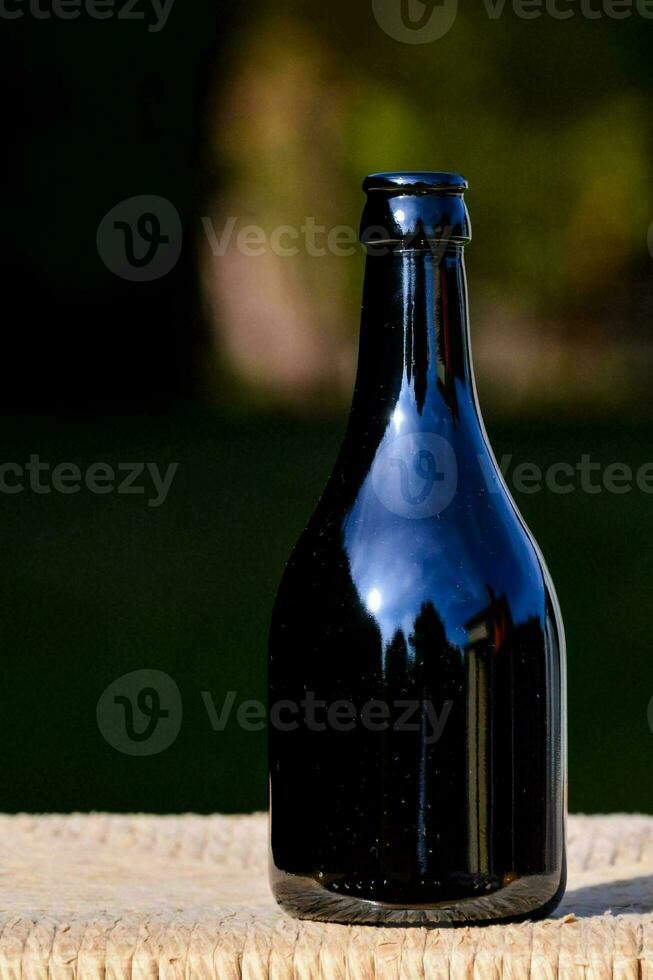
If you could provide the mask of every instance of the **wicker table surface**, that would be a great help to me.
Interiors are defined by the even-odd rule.
[[[569,827],[570,874],[567,895],[555,918],[539,923],[502,927],[447,929],[353,927],[294,921],[277,908],[268,891],[266,873],[266,824],[264,816],[167,817],[90,815],[50,816],[0,816],[0,978],[23,978],[173,978],[303,978],[437,978],[441,980],[592,978],[603,980],[653,980],[653,816],[571,817]]]

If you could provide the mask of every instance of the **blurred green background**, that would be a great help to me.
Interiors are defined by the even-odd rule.
[[[242,811],[266,805],[265,736],[230,722],[214,732],[202,697],[264,698],[267,623],[283,563],[322,489],[342,436],[353,381],[364,258],[362,252],[307,254],[302,226],[326,228],[358,227],[363,175],[375,170],[454,169],[466,174],[475,236],[468,252],[473,342],[480,398],[495,455],[512,454],[508,482],[547,559],[561,602],[568,639],[570,808],[587,812],[653,810],[653,738],[647,714],[653,688],[648,598],[652,580],[651,496],[635,486],[627,493],[530,493],[515,490],[511,475],[518,463],[626,463],[634,469],[653,461],[651,401],[653,150],[653,24],[632,8],[627,18],[582,16],[524,19],[509,5],[494,19],[483,4],[460,8],[448,32],[430,43],[402,43],[381,28],[378,3],[207,3],[184,7],[177,1],[164,28],[155,34],[138,22],[22,18],[5,24],[3,61],[14,95],[8,107],[9,176],[3,183],[4,354],[1,365],[2,461],[24,464],[32,453],[50,464],[145,461],[180,464],[165,503],[154,509],[139,495],[0,493],[3,789],[0,810]],[[99,220],[119,201],[140,194],[160,194],[179,210],[184,232],[181,260],[169,274],[152,282],[126,282],[107,269],[94,243]],[[96,723],[96,703],[110,682],[144,667],[164,670],[179,686],[184,710],[179,735],[169,749],[148,757],[130,757],[109,744]],[[296,254],[278,254],[269,238],[282,225],[299,231]],[[261,255],[245,254],[237,235],[256,226]],[[429,8],[410,0],[414,17]]]

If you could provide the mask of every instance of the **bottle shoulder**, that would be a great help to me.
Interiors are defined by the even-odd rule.
[[[356,605],[383,625],[382,634],[389,636],[414,621],[423,607],[431,605],[437,611],[452,638],[465,632],[468,624],[495,602],[504,603],[520,622],[533,618],[544,621],[547,607],[556,602],[539,551],[506,492],[459,492],[443,511],[412,518],[376,490],[371,480],[362,487],[349,507],[340,495],[325,494],[315,514],[293,549],[279,593],[280,604],[330,610],[333,617],[346,605]]]

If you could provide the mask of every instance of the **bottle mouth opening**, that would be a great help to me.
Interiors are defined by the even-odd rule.
[[[384,244],[415,248],[436,244],[439,248],[447,244],[454,246],[471,241],[471,226],[463,194],[468,185],[466,179],[459,174],[444,172],[402,172],[398,173],[375,173],[366,178],[362,186],[367,193],[361,224],[361,240],[369,247]]]
[[[397,172],[395,173],[375,173],[368,176],[363,183],[363,190],[367,193],[379,191],[387,193],[416,194],[451,194],[462,195],[468,188],[468,182],[462,175],[451,172]]]

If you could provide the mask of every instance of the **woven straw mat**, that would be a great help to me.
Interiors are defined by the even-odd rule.
[[[535,924],[453,929],[354,927],[297,921],[277,909],[267,887],[266,819],[260,815],[171,817],[99,815],[43,816],[0,816],[0,980],[116,980],[120,978],[220,978],[226,980],[276,978],[364,980],[375,977],[450,980],[554,980],[653,980],[653,817],[616,815],[569,818],[569,883],[565,901],[552,919]]]

